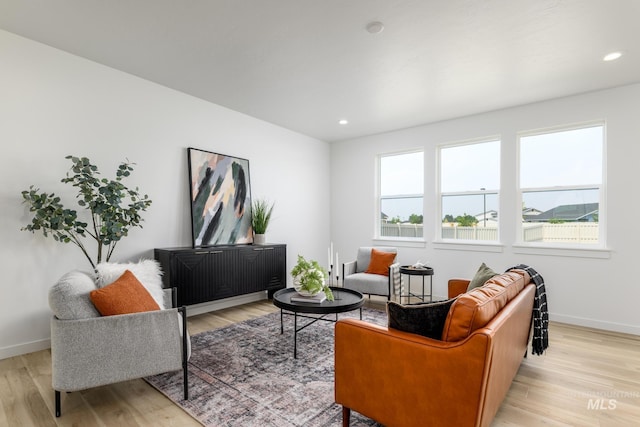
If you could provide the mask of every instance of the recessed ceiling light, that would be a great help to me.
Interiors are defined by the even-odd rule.
[[[342,119],[337,122],[341,125],[347,125],[349,123],[348,120],[344,119]]]
[[[613,61],[620,58],[622,56],[622,52],[611,52],[603,57],[603,61]]]
[[[377,34],[381,33],[384,29],[384,27],[383,23],[377,21],[369,23],[366,27],[366,29],[369,33],[373,34]]]

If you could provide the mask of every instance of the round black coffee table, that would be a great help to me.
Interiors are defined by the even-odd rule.
[[[334,301],[325,300],[319,303],[315,302],[305,302],[291,301],[291,297],[294,297],[298,295],[294,288],[288,288],[282,289],[274,293],[273,298],[273,302],[275,306],[280,308],[281,320],[281,334],[284,334],[283,317],[285,314],[294,316],[294,358],[297,358],[297,333],[303,329],[319,320],[335,322],[339,319],[337,314],[360,309],[360,319],[362,319],[362,307],[364,303],[363,295],[357,291],[340,287],[330,287],[334,296]],[[313,320],[298,328],[297,324],[299,316]],[[335,314],[335,320],[326,318],[329,314]],[[305,314],[316,314],[321,316],[308,316]]]

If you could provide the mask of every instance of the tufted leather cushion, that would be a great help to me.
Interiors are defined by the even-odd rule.
[[[487,281],[485,285],[470,291],[459,296],[450,309],[444,326],[442,340],[452,342],[463,340],[476,330],[484,326],[512,299],[528,284],[530,279],[527,273],[521,270],[515,270],[495,276]]]
[[[482,286],[491,278],[498,274],[489,267],[483,262],[478,269],[476,273],[469,283],[469,284],[466,290],[467,292],[475,288]]]

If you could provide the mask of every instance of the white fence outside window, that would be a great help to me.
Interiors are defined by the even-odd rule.
[[[471,226],[471,227],[452,226],[451,224],[442,225],[442,231],[441,235],[443,239],[454,239],[471,240],[494,241],[498,241],[498,229],[494,227]]]
[[[526,242],[548,242],[591,243],[597,243],[599,238],[599,223],[593,222],[572,222],[568,223],[551,224],[549,223],[529,223],[523,224],[523,240]]]
[[[412,224],[390,223],[381,223],[381,236],[386,237],[405,237],[414,238],[423,237],[423,224]]]
[[[523,241],[528,242],[553,242],[594,244],[598,242],[599,236],[599,224],[594,222],[570,222],[557,224],[543,223],[523,223]],[[470,240],[491,241],[498,241],[498,228],[481,226],[469,227],[453,226],[449,224],[442,224],[442,239]],[[381,228],[381,237],[404,237],[413,238],[422,237],[423,224],[404,224],[382,223]]]

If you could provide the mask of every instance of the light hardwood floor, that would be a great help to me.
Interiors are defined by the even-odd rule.
[[[544,356],[530,356],[525,359],[493,423],[494,426],[640,426],[640,337],[552,323],[550,329],[550,347]],[[50,350],[45,350],[0,361],[0,426],[198,426],[197,422],[141,379],[63,395],[62,417],[56,419],[53,413],[54,400],[51,385]],[[264,301],[190,317],[188,321],[190,333],[194,334],[272,312],[278,311],[269,301]],[[375,301],[367,303],[374,308],[384,309],[384,302]]]

